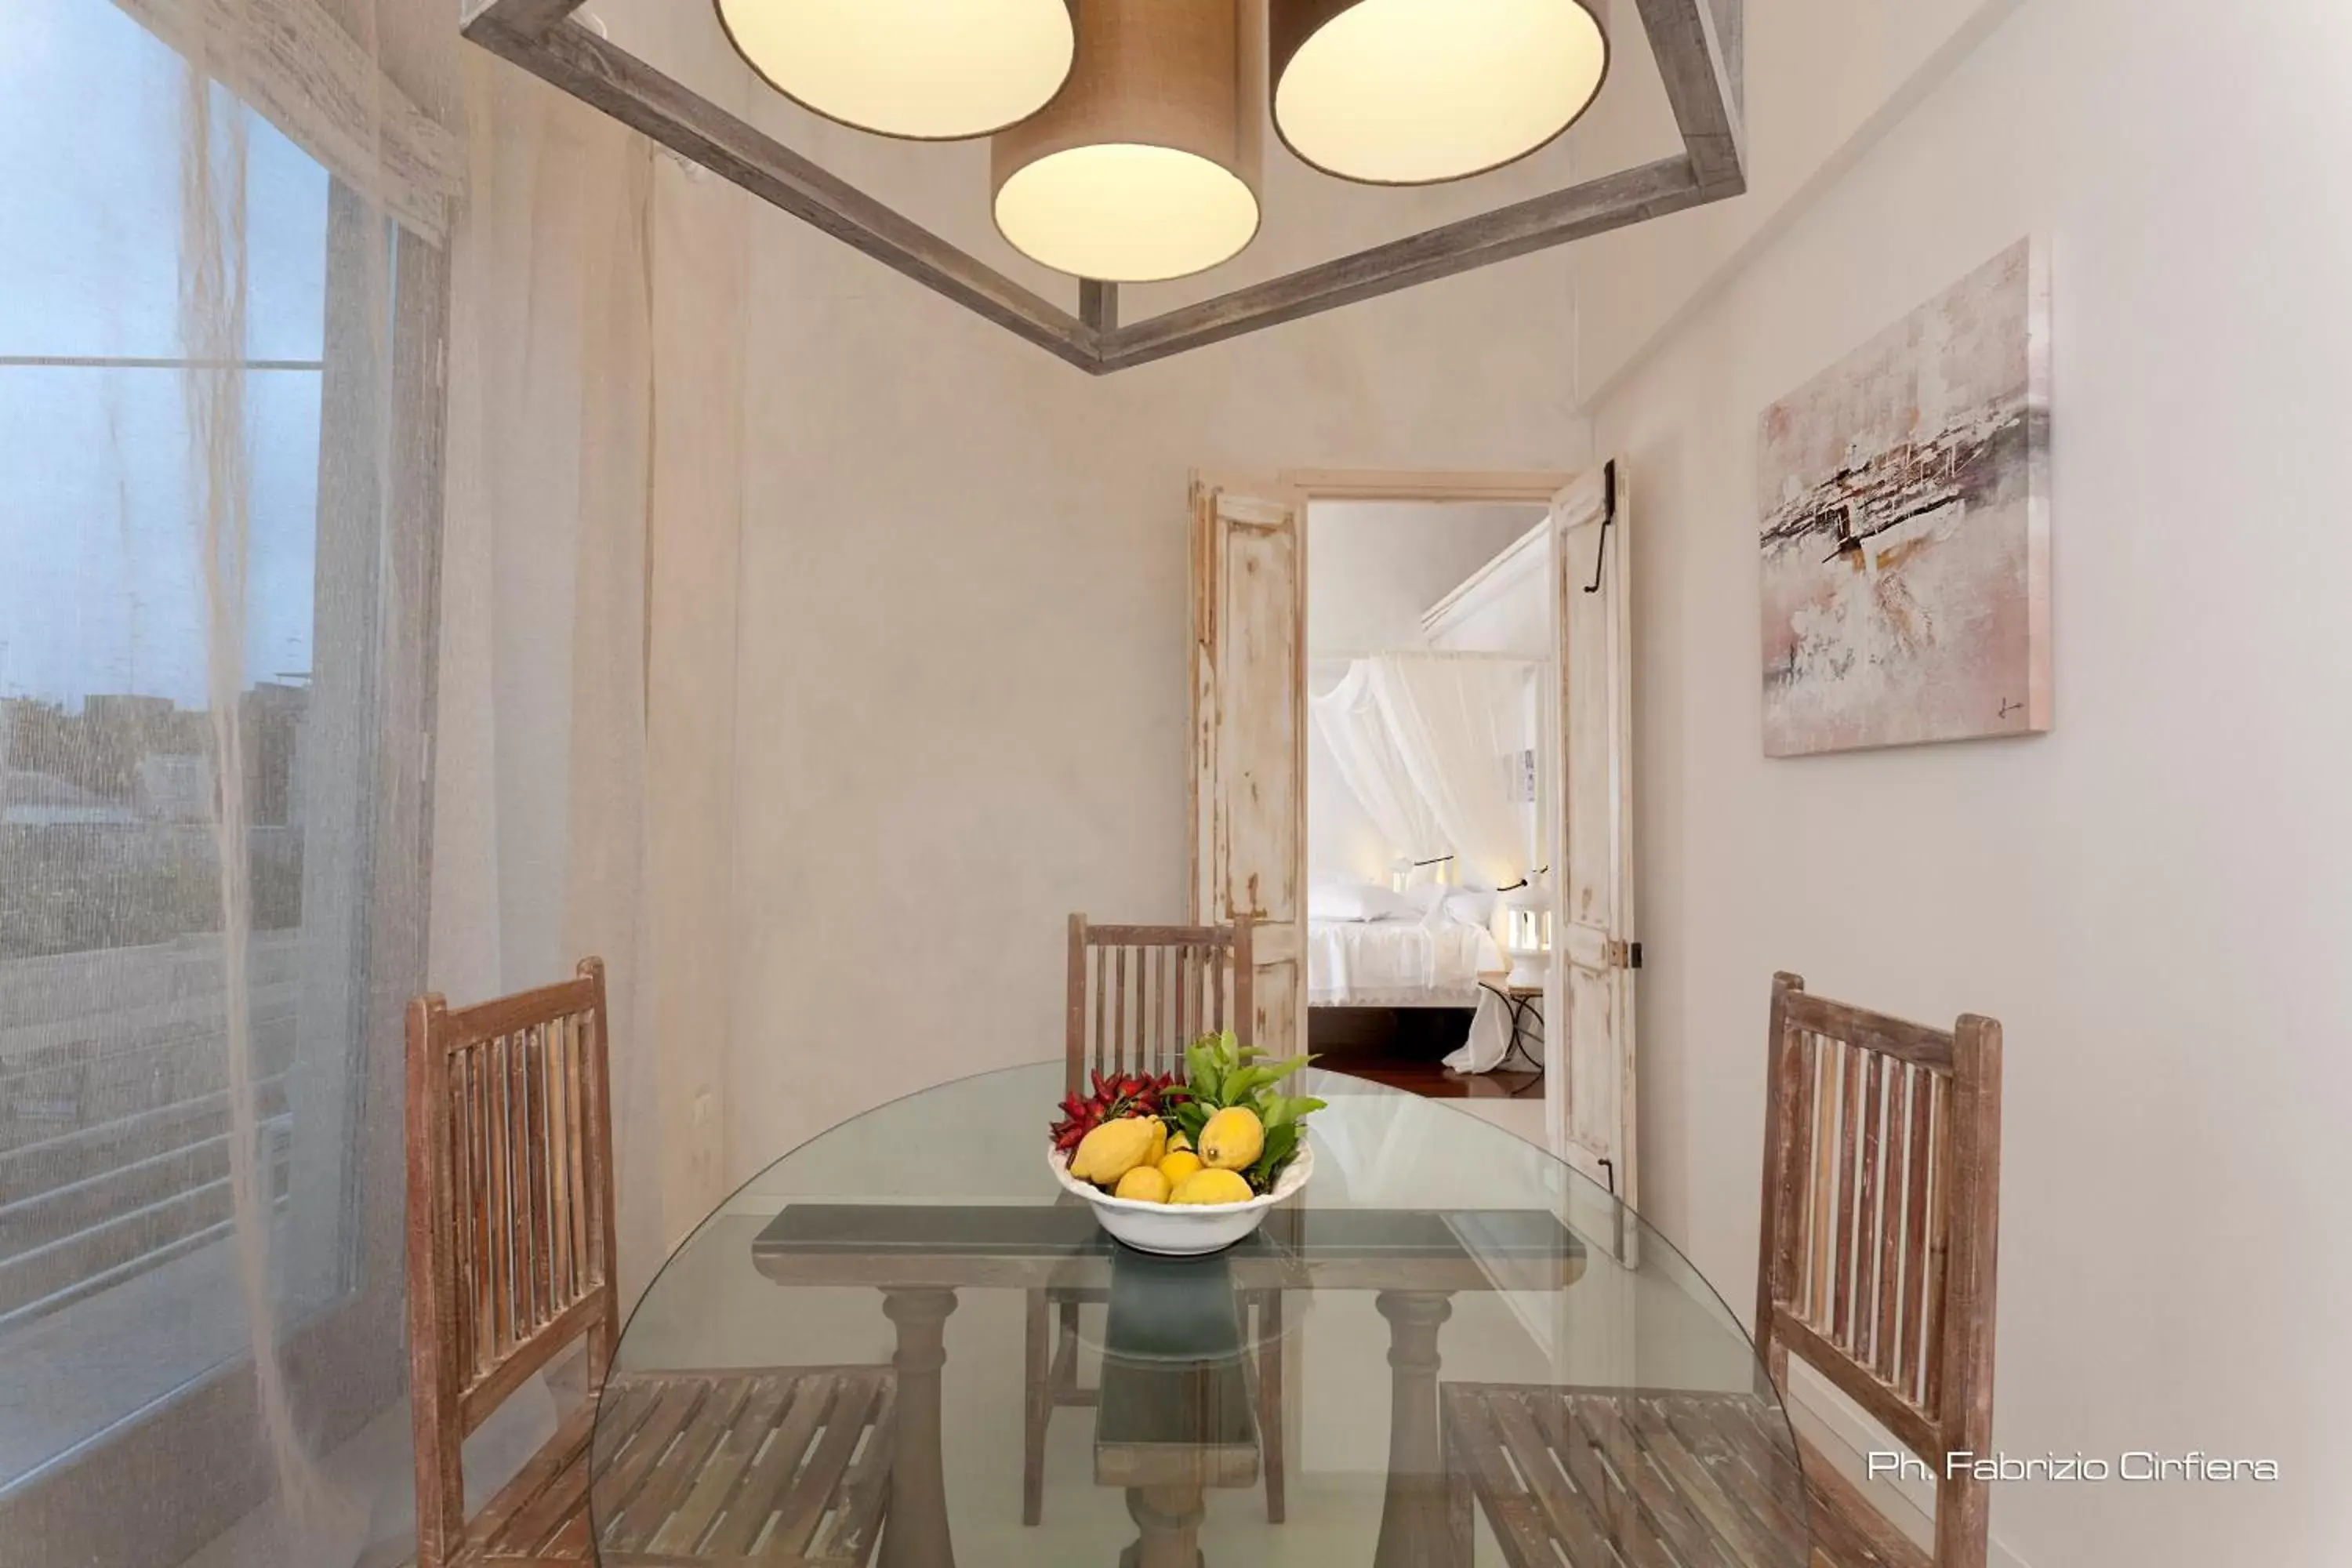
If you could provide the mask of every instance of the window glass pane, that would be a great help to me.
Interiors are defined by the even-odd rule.
[[[8,0],[6,47],[0,47],[0,189],[7,192],[5,221],[0,221],[0,355],[174,357],[183,353],[178,321],[181,137],[187,79],[178,56],[112,4],[100,0]],[[316,361],[320,355],[327,254],[322,240],[331,181],[327,172],[259,117],[247,114],[247,348],[252,358]],[[215,89],[216,125],[235,111],[234,101]]]
[[[124,693],[168,699],[185,710],[205,708],[208,644],[183,375],[175,367],[0,364],[0,471],[12,476],[0,542],[0,696],[78,707],[88,695]],[[321,379],[318,370],[252,372],[243,384],[252,502],[243,685],[299,681],[310,669]]]
[[[107,0],[10,0],[10,40],[0,58],[0,1495],[86,1458],[194,1378],[250,1353],[230,1191],[229,1059],[219,816],[224,795],[208,689],[211,625],[180,313],[184,75],[177,57]],[[376,610],[368,594],[339,594],[324,621],[318,590],[322,538],[373,540],[375,516],[320,516],[321,444],[372,454],[373,430],[327,432],[331,179],[293,143],[214,88],[209,100],[224,154],[244,139],[246,207],[227,226],[244,238],[247,362],[239,384],[249,523],[235,668],[249,897],[242,906],[262,1202],[271,1237],[273,1321],[281,1332],[342,1288],[349,1066],[359,1047],[347,999],[364,922],[364,758],[315,742],[321,731],[364,733]],[[367,270],[369,245],[344,244],[338,268]]]

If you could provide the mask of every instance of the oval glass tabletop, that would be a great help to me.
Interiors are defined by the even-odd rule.
[[[665,1267],[629,1321],[596,1418],[589,1504],[603,1563],[880,1563],[893,1568],[1082,1563],[1560,1568],[1802,1568],[1809,1555],[1804,1486],[1784,1414],[1738,1321],[1679,1253],[1604,1191],[1533,1145],[1465,1112],[1328,1071],[1302,1075],[1328,1106],[1312,1118],[1313,1178],[1248,1240],[1207,1258],[1159,1258],[1115,1244],[1047,1168],[1045,1130],[1063,1089],[1056,1062],[995,1072],[917,1093],[833,1130],[773,1163],[709,1217]]]

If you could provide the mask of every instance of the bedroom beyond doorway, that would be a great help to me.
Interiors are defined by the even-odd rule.
[[[1546,736],[1553,687],[1548,508],[1539,503],[1315,500],[1308,505],[1307,565],[1307,773],[1308,1044],[1326,1065],[1432,1098],[1461,1099],[1533,1140],[1543,1137],[1544,967],[1538,896],[1549,858],[1555,771]]]

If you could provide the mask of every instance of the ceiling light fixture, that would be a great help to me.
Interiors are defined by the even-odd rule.
[[[748,65],[773,88],[815,112],[861,130],[913,140],[955,140],[982,137],[1028,117],[1050,100],[1069,77],[1076,48],[1071,0],[714,0],[722,27]]]
[[[992,154],[994,221],[1006,240],[1034,261],[1080,278],[1116,282],[1154,281],[1192,274],[1229,259],[1249,245],[1259,226],[1259,137],[1245,130],[1241,87],[1242,44],[1236,0],[1078,0],[1078,54],[1067,85],[1044,111],[994,136]]]
[[[1270,0],[1274,123],[1285,142],[1306,163],[1346,179],[1381,184],[1421,184],[1468,177],[1527,156],[1561,135],[1595,99],[1607,70],[1610,46],[1600,21],[1581,0]]]
[[[1639,0],[1617,12],[1637,23],[1681,142],[1641,161],[1575,174],[1557,189],[1514,195],[1419,229],[1247,279],[1139,316],[1123,315],[1120,284],[1198,271],[1244,249],[1259,224],[1262,142],[1271,83],[1285,135],[1306,158],[1358,179],[1404,183],[1462,175],[1529,152],[1560,132],[1592,99],[1610,61],[1594,0],[712,0],[737,43],[776,83],[839,118],[912,135],[961,133],[1050,99],[1043,111],[995,132],[990,197],[999,230],[1021,250],[1082,280],[1074,290],[1043,285],[928,226],[729,106],[739,80],[714,100],[583,19],[581,0],[461,0],[465,37],[775,207],[1085,372],[1105,374],[1738,195],[1748,185],[1742,80],[1747,0]],[[960,97],[1000,50],[1013,14],[1068,40],[1067,89],[1055,96],[1054,52],[1023,92],[954,117],[886,112]],[[775,56],[825,20],[862,47],[817,54],[858,65],[865,106],[829,97]],[[1389,79],[1318,77],[1326,47]]]

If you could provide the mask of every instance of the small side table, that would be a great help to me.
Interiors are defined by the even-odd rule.
[[[1545,987],[1507,984],[1488,986],[1511,1010],[1511,1039],[1505,1055],[1494,1070],[1524,1070],[1541,1076],[1546,1069],[1547,1021],[1543,1009]]]

